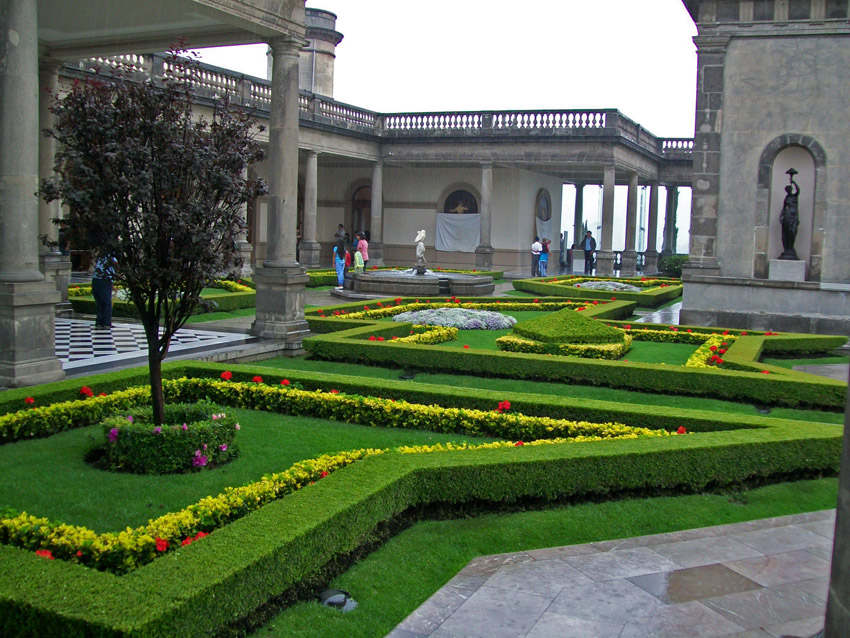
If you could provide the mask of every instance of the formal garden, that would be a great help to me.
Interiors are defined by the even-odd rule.
[[[242,635],[246,634],[383,636],[476,555],[639,535],[835,507],[846,384],[790,369],[790,362],[846,362],[846,356],[832,354],[845,338],[639,323],[627,294],[665,293],[677,283],[652,281],[644,293],[600,291],[590,295],[544,296],[541,289],[505,298],[393,298],[309,308],[306,315],[314,336],[304,342],[310,356],[240,365],[184,362],[162,365],[165,421],[153,418],[147,369],[134,369],[6,392],[0,397],[0,486],[5,497],[0,529],[0,623],[6,635]],[[350,590],[362,607],[346,615],[311,601],[327,585]],[[557,278],[535,285],[565,287]]]

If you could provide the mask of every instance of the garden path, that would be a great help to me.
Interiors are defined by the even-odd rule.
[[[809,636],[822,629],[829,583],[835,510],[819,512],[635,538],[478,557],[395,628],[386,638],[646,638],[716,637],[739,638],[765,638]]]

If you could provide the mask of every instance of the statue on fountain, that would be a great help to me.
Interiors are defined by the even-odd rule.
[[[415,240],[416,246],[416,261],[415,270],[417,275],[424,275],[426,272],[426,264],[424,240],[426,236],[426,231],[423,229],[417,232]]]
[[[799,260],[794,245],[799,225],[799,196],[800,190],[797,184],[794,180],[794,176],[799,172],[793,168],[791,168],[785,173],[789,174],[790,184],[785,187],[786,194],[779,220],[781,225],[782,235],[783,252],[779,257],[780,260]]]

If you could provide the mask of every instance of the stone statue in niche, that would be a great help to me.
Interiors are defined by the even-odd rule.
[[[799,260],[794,245],[799,225],[799,196],[800,190],[798,185],[794,180],[794,175],[798,174],[798,171],[792,168],[785,172],[789,175],[790,180],[790,184],[785,187],[786,194],[780,216],[780,221],[782,232],[783,253],[779,257],[780,260]]]
[[[416,273],[421,275],[425,274],[426,268],[425,251],[424,240],[426,236],[426,232],[423,228],[417,234],[415,238],[416,248],[416,265],[415,267]]]

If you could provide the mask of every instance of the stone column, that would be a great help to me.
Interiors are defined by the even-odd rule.
[[[824,638],[843,638],[850,635],[850,410],[846,410],[845,417],[842,457],[839,482],[839,489],[834,537],[830,582],[825,621]],[[850,387],[848,387],[847,400],[850,406]]]
[[[635,275],[636,271],[636,267],[637,253],[635,249],[636,239],[637,207],[639,182],[637,173],[632,173],[629,177],[627,204],[625,243],[625,248],[621,260],[621,266],[620,275],[624,277],[629,277]]]
[[[242,265],[236,269],[234,274],[238,277],[243,278],[251,278],[254,273],[253,264],[251,259],[252,255],[252,246],[247,240],[247,215],[248,205],[246,203],[241,206],[240,212],[240,216],[244,224],[244,228],[237,236],[237,244],[242,261]],[[248,180],[248,170],[247,168],[242,171],[242,179]]]
[[[57,380],[64,377],[60,362],[54,354],[54,308],[60,297],[53,283],[45,280],[39,269],[38,226],[38,201],[34,194],[38,188],[38,144],[39,134],[37,4],[35,0],[3,0],[0,27],[3,43],[0,47],[0,194],[0,322],[0,386],[25,386]]]
[[[62,216],[61,205],[59,201],[48,203],[39,197],[38,225],[39,245],[39,266],[47,281],[52,282],[60,296],[60,302],[56,307],[56,316],[69,316],[74,312],[68,300],[68,287],[70,283],[71,269],[70,256],[62,254],[60,245],[48,246],[40,239],[45,236],[49,243],[57,243],[59,236],[58,227],[51,221]],[[54,59],[41,59],[39,63],[39,131],[52,127],[54,118],[50,110],[53,100],[59,89],[58,72],[62,62]],[[52,177],[55,149],[55,139],[39,134],[39,181]]]
[[[720,275],[720,268],[716,259],[717,219],[719,213],[720,173],[720,146],[723,100],[723,82],[726,52],[730,35],[697,35],[694,40],[698,50],[697,99],[693,156],[693,197],[691,218],[689,260],[683,269],[683,278],[687,279],[691,275]]]
[[[573,243],[577,245],[583,238],[583,210],[584,206],[583,193],[585,184],[581,183],[577,183],[575,186],[576,190],[575,202],[573,239],[567,247],[568,250]]]
[[[308,278],[305,270],[296,260],[298,152],[299,107],[298,102],[298,58],[303,42],[290,36],[270,41],[272,56],[271,101],[269,120],[269,154],[267,163],[269,174],[267,252],[265,261],[256,271],[254,279],[256,284],[256,317],[250,333],[261,337],[283,340],[288,351],[301,352],[301,339],[308,334],[309,329],[304,317],[304,291]]]
[[[663,233],[662,256],[668,256],[676,253],[677,231],[676,231],[678,200],[678,185],[666,186],[667,195],[665,213],[665,220]]]
[[[644,274],[649,275],[656,275],[658,272],[658,253],[656,247],[657,242],[656,238],[657,234],[658,213],[659,183],[656,181],[650,183],[650,193],[648,223],[646,252],[645,250]]]
[[[604,168],[603,188],[602,221],[601,237],[597,239],[597,255],[596,274],[602,276],[611,276],[613,272],[615,257],[612,247],[615,186],[615,167],[611,165]]]
[[[383,205],[383,196],[382,175],[383,163],[380,160],[373,165],[372,176],[371,191],[370,232],[370,237],[368,249],[369,259],[369,266],[383,266],[383,244],[382,235],[383,221],[382,217]]]
[[[482,172],[481,177],[480,235],[480,242],[476,249],[476,267],[488,270],[492,269],[494,249],[491,244],[492,210],[491,204],[492,198],[493,168],[492,163],[484,161],[481,165]]]
[[[317,198],[318,192],[317,185],[318,155],[317,151],[309,150],[306,155],[304,201],[304,216],[302,234],[300,245],[300,263],[309,268],[319,267],[321,245],[317,240]]]

